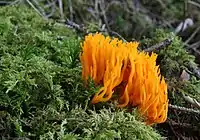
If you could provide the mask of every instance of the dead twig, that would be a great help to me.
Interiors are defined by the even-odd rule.
[[[44,8],[48,8],[54,5],[55,5],[56,2],[54,1],[50,2],[49,3],[44,5]]]
[[[64,15],[63,8],[63,4],[62,0],[58,0],[59,7],[60,11],[61,19],[64,20]]]
[[[200,30],[200,25],[191,35],[184,43],[187,44],[191,41],[194,37]]]
[[[0,5],[2,6],[3,5],[10,5],[11,3],[12,2],[4,1],[0,1]]]
[[[198,48],[200,45],[200,40],[190,45],[186,44],[184,45],[186,45],[188,49]]]
[[[199,109],[200,109],[200,103],[195,99],[189,96],[182,93],[182,95],[185,100],[186,101],[193,105]]]
[[[70,0],[68,0],[69,8],[70,16],[70,20],[73,21],[73,12],[72,1]]]
[[[185,112],[197,114],[200,114],[200,111],[198,110],[196,110],[188,108],[182,107],[175,105],[173,105],[169,104],[168,107],[172,109],[174,109]]]
[[[143,50],[146,52],[151,52],[155,50],[169,46],[172,42],[173,38],[169,38],[171,39],[167,39],[162,42],[159,43],[152,46]]]
[[[109,31],[109,33],[110,33],[117,36],[123,40],[125,42],[127,42],[120,34],[114,31]]]
[[[47,15],[45,16],[48,18],[49,18],[55,13],[56,9],[56,4],[54,0],[53,2],[52,2],[48,4],[47,3],[47,7],[45,4],[45,8],[51,8],[51,12]]]
[[[198,127],[191,124],[185,123],[178,123],[170,119],[169,118],[166,122],[170,125],[174,127],[185,128],[186,129],[190,129],[194,131],[199,131],[199,128]]]
[[[193,51],[200,56],[200,52],[196,47],[191,49],[193,50]]]
[[[38,7],[34,7],[36,6],[31,2],[28,0],[26,0],[27,2],[38,14],[44,18],[45,18],[45,13],[40,6]],[[34,0],[34,3],[38,6],[38,2]],[[42,10],[38,10],[38,8],[40,9]]]
[[[0,1],[0,5],[2,6],[7,5],[13,5],[18,3],[22,0],[16,0],[12,2],[13,1],[8,1],[4,0],[6,1]]]
[[[105,8],[105,4],[104,0],[100,0],[99,2],[99,6],[101,11],[101,13],[103,17],[104,22],[106,25],[108,31],[110,32],[111,30],[109,26],[106,14]]]
[[[179,136],[176,132],[172,126],[170,122],[166,121],[169,123],[169,126],[173,133],[176,137],[177,138],[179,138]]]
[[[68,19],[65,21],[65,25],[68,27],[77,29],[79,31],[83,32],[84,31],[84,27],[83,27],[80,25],[76,23],[71,21]]]
[[[194,1],[190,0],[188,2],[188,3],[193,5],[199,8],[200,8],[200,4]]]
[[[193,64],[190,62],[189,61],[188,67],[191,72],[199,79],[200,79],[200,69],[199,71],[198,67],[194,66],[194,64]]]

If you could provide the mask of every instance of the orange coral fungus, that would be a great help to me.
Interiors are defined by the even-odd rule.
[[[99,33],[93,34],[95,35],[90,34],[84,38],[85,40],[82,45],[82,52],[80,56],[81,61],[82,65],[82,77],[86,83],[89,77],[94,80],[95,84],[102,85],[101,89],[95,94],[92,100],[93,104],[100,102],[105,102],[109,100],[113,97],[113,94],[117,94],[119,98],[119,107],[124,107],[130,105],[137,106],[140,113],[144,116],[146,116],[146,120],[147,124],[157,123],[161,123],[165,121],[167,117],[168,108],[167,85],[163,77],[161,76],[159,66],[156,66],[156,62],[157,56],[155,53],[150,54],[143,52],[139,52],[137,48],[139,44],[138,42],[123,42],[116,38],[112,39],[109,37],[105,37]],[[116,92],[119,88],[116,87],[120,87],[120,91]]]

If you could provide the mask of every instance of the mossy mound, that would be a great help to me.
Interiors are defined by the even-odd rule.
[[[161,29],[155,29],[155,31],[151,33],[152,38],[150,39],[145,39],[140,42],[142,42],[141,46],[146,47],[159,43],[165,40],[165,39],[169,39],[172,38],[172,43],[169,45],[163,48],[153,51],[159,54],[157,61],[159,62],[157,62],[160,66],[161,72],[164,76],[166,79],[169,86],[169,94],[171,103],[178,105],[184,105],[185,104],[181,104],[181,100],[178,96],[179,96],[178,90],[181,89],[181,91],[184,91],[184,93],[199,100],[200,99],[199,88],[199,79],[194,76],[195,75],[190,74],[190,79],[186,80],[183,82],[181,78],[181,73],[182,75],[183,70],[188,71],[191,64],[192,64],[194,68],[197,68],[197,64],[195,62],[195,57],[188,52],[184,46],[184,45],[180,37],[176,36],[172,33],[168,31],[168,32]],[[180,100],[175,100],[178,99]]]
[[[0,39],[1,43],[0,48],[0,120],[0,131],[1,139],[13,139],[17,138],[38,139],[61,139],[65,140],[74,139],[105,139],[109,140],[116,139],[161,139],[161,137],[155,130],[141,122],[135,113],[127,113],[122,110],[115,110],[108,106],[107,109],[101,109],[93,110],[89,100],[91,95],[94,94],[95,88],[91,85],[90,90],[86,89],[81,80],[81,69],[79,61],[80,43],[80,37],[74,32],[69,30],[63,26],[58,24],[53,21],[47,21],[43,19],[33,11],[22,5],[18,6],[13,6],[1,7],[0,12]],[[88,107],[84,105],[88,103]]]
[[[200,81],[190,69],[191,65],[194,69],[198,69],[197,65],[195,62],[195,57],[189,53],[186,49],[180,37],[175,36],[174,34],[168,31],[165,31],[161,29],[157,29],[151,33],[152,39],[145,39],[140,42],[142,42],[141,46],[145,48],[156,44],[168,39],[172,38],[172,43],[168,46],[165,47],[158,50],[153,50],[159,54],[157,61],[160,65],[162,76],[163,74],[168,84],[168,90],[169,104],[176,105],[180,107],[184,107],[188,108],[181,111],[176,108],[169,108],[168,116],[168,120],[165,124],[158,125],[158,129],[162,131],[162,135],[168,137],[168,139],[173,139],[176,137],[180,137],[175,134],[188,138],[189,137],[194,139],[200,135],[200,131],[196,128],[200,128],[200,117],[199,113],[196,113],[192,111],[188,111],[187,109],[194,109],[199,112],[199,107],[196,106],[194,101],[193,104],[184,97],[188,96],[192,100],[200,101],[200,91],[199,89],[200,85]]]

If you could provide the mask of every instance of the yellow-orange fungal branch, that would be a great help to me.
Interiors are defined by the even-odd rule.
[[[94,96],[91,103],[95,104],[99,102],[105,102],[111,100],[114,94],[118,94],[119,100],[119,107],[123,107],[131,105],[133,106],[137,106],[140,113],[146,117],[146,124],[161,123],[167,120],[168,104],[167,85],[165,82],[164,77],[161,76],[159,66],[156,65],[157,54],[153,53],[150,55],[145,52],[139,52],[137,48],[139,44],[138,42],[129,42],[125,43],[120,40],[116,38],[112,39],[109,37],[105,37],[101,34],[97,33],[93,35],[91,34],[87,35],[84,41],[81,45],[82,47],[82,51],[80,57],[81,62],[82,66],[82,77],[87,85],[87,81],[90,76],[94,80],[95,84],[102,85],[102,87]],[[115,91],[119,89],[119,93]]]

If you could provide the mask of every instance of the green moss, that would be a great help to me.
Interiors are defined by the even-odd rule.
[[[189,73],[190,77],[191,78],[187,81],[188,80],[183,81],[180,77],[183,71],[183,70],[188,71],[189,63],[192,63],[196,68],[197,64],[195,62],[195,57],[189,53],[187,51],[183,44],[182,39],[176,36],[172,33],[168,31],[160,29],[156,29],[155,32],[152,32],[151,35],[152,38],[148,38],[143,40],[141,46],[143,49],[150,46],[154,45],[163,41],[166,39],[173,38],[171,45],[168,46],[155,51],[158,55],[157,63],[159,64],[161,69],[161,73],[165,78],[167,82],[168,86],[168,94],[169,102],[170,104],[188,108],[192,108],[198,110],[195,106],[190,103],[183,98],[183,95],[188,95],[198,101],[200,100],[200,89],[199,91],[200,84],[200,80],[196,78],[193,74]],[[172,120],[176,122],[185,123],[187,123],[197,127],[199,126],[199,119],[198,114],[188,113],[185,111],[177,111],[179,110],[169,108],[168,113],[168,115],[169,123],[171,119]],[[173,139],[174,135],[170,136],[171,131],[170,128],[167,123],[162,124],[164,125],[158,125],[157,129],[161,135],[167,136],[169,139]],[[183,129],[184,132],[188,131]],[[175,132],[177,131],[176,129]]]
[[[74,96],[74,104],[84,96],[85,101],[89,96],[81,81],[81,77],[76,77],[81,74],[80,68],[77,70],[79,63],[80,40],[76,34],[63,26],[57,24],[52,21],[46,21],[43,19],[33,11],[22,5],[20,6],[4,7],[0,9],[0,18],[3,19],[1,25],[1,34],[4,34],[0,38],[1,42],[0,53],[0,85],[1,89],[0,94],[0,106],[5,113],[9,115],[5,117],[5,127],[6,128],[2,128],[4,135],[1,136],[22,136],[26,134],[24,131],[28,128],[32,130],[34,126],[27,125],[22,122],[29,118],[31,114],[33,115],[39,110],[44,109],[49,105],[58,110],[61,110],[68,99],[72,101]],[[72,93],[77,95],[68,97],[70,88]],[[37,132],[31,132],[36,135],[39,131]],[[81,92],[82,96],[77,97]],[[10,129],[14,126],[15,129]]]
[[[120,139],[159,139],[160,135],[150,127],[145,126],[142,122],[136,119],[136,115],[121,111],[109,110],[110,106],[107,106],[108,109],[99,109],[93,110],[93,107],[90,103],[90,96],[97,91],[92,82],[87,89],[81,80],[81,68],[79,60],[80,46],[80,37],[74,32],[69,30],[63,26],[51,21],[42,19],[39,15],[23,5],[15,6],[2,7],[0,10],[0,32],[3,36],[0,36],[1,45],[0,46],[0,90],[0,127],[1,139],[27,138],[34,139],[113,139],[117,137]],[[83,106],[88,102],[88,106],[84,109],[76,106]]]
[[[149,126],[141,125],[141,122],[137,121],[137,120],[134,114],[123,112],[125,111],[120,111],[108,109],[102,109],[98,111],[99,113],[95,111],[90,110],[86,110],[86,111],[79,107],[75,109],[71,110],[67,117],[63,121],[57,133],[57,136],[61,136],[58,134],[65,132],[64,131],[77,133],[78,131],[78,137],[73,137],[74,139],[93,140],[112,140],[117,139],[122,140],[126,139],[128,140],[139,139],[144,140],[148,139],[152,140],[161,139],[161,137],[159,134],[155,133],[153,129]],[[41,135],[42,139],[56,138],[56,133],[48,132],[42,136]],[[61,135],[62,136],[58,139],[61,139],[66,136],[66,135]],[[68,133],[67,137],[69,137]]]
[[[181,90],[183,94],[189,95],[191,97],[197,100],[198,101],[200,101],[200,79],[199,81],[196,77],[192,76],[190,80],[191,81],[185,81],[182,86],[181,89],[183,90]]]
[[[174,38],[172,39],[172,43],[170,45],[159,50],[155,50],[155,52],[159,54],[158,58],[158,62],[160,65],[161,71],[164,76],[168,78],[179,77],[179,76],[184,68],[185,69],[188,65],[189,62],[194,62],[195,58],[192,54],[191,56],[184,47],[183,43],[180,37],[176,36],[172,33],[168,31],[165,31],[161,29],[156,29],[155,31],[151,33],[151,37],[153,38],[143,40],[143,42],[144,46],[148,46],[149,47],[152,45],[154,45],[163,41],[166,39]]]
[[[188,70],[189,64],[191,62],[194,66],[198,66],[195,62],[195,57],[187,52],[187,51],[184,47],[183,43],[180,37],[175,36],[173,33],[160,29],[156,29],[156,31],[151,33],[152,38],[149,39],[149,38],[142,40],[142,44],[141,47],[144,48],[161,42],[165,40],[166,39],[173,38],[171,45],[168,46],[155,51],[158,55],[158,63],[160,66],[161,72],[162,74],[165,78],[168,84],[169,95],[170,103],[183,106],[187,104],[183,98],[180,93],[180,88],[182,92],[183,93],[197,99],[200,97],[199,84],[200,81],[192,76],[191,74],[192,78],[188,81],[184,82],[181,81],[180,76],[183,70]]]

